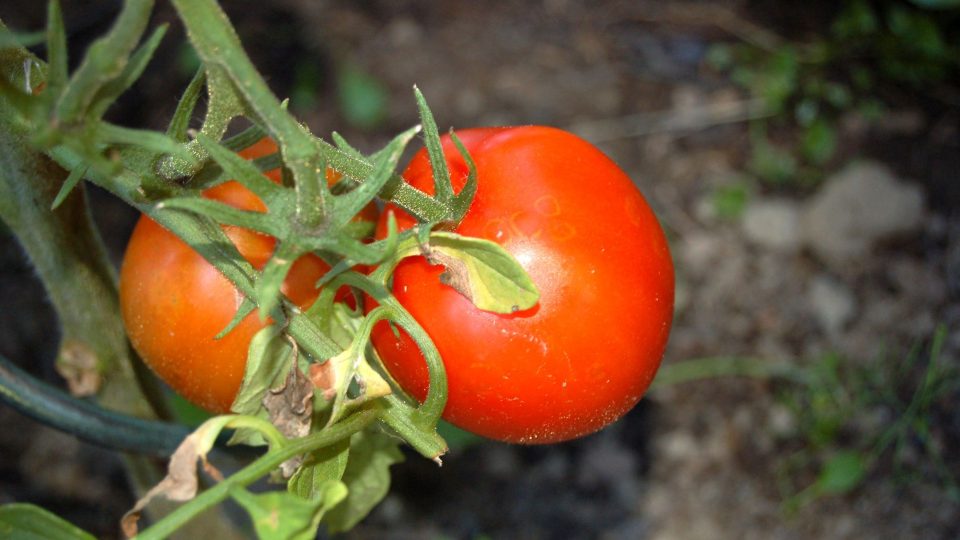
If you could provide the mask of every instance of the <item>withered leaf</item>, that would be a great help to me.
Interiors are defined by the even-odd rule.
[[[209,449],[209,444],[201,440],[209,437],[202,430],[198,430],[186,438],[177,449],[172,456],[169,463],[167,476],[137,501],[134,507],[123,516],[121,523],[124,534],[129,538],[135,536],[138,531],[138,520],[144,508],[156,497],[163,497],[169,500],[181,502],[189,500],[195,497],[198,489],[197,460],[201,460],[205,470],[216,479],[222,479],[222,475],[211,465],[206,461],[206,453]]]
[[[55,366],[57,371],[66,381],[70,393],[77,397],[84,397],[94,395],[98,392],[102,384],[102,376],[98,369],[96,353],[87,345],[80,341],[71,339],[64,342],[59,353]]]
[[[312,402],[313,396],[313,383],[297,366],[293,366],[282,386],[267,392],[263,399],[263,404],[269,415],[271,423],[287,438],[298,438],[309,434],[313,412]],[[281,472],[285,478],[289,478],[296,470],[302,462],[302,456],[293,458],[281,464]]]

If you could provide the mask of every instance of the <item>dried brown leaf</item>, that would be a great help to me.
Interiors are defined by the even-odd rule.
[[[163,497],[169,500],[181,502],[190,500],[196,496],[198,488],[197,461],[201,460],[205,471],[217,480],[222,479],[221,473],[206,461],[206,453],[209,449],[209,444],[201,440],[210,437],[204,430],[200,429],[188,436],[177,449],[172,456],[169,463],[167,476],[138,500],[133,508],[122,517],[121,524],[124,533],[128,538],[136,535],[138,531],[138,520],[144,508],[156,497]]]
[[[271,423],[287,438],[298,438],[309,434],[313,413],[312,401],[313,397],[313,382],[297,366],[293,366],[282,387],[269,390],[263,398],[263,404],[269,415]],[[302,462],[302,457],[295,457],[281,464],[281,471],[284,477],[289,479]]]
[[[94,395],[98,392],[102,384],[102,376],[98,369],[97,354],[86,344],[77,340],[71,339],[63,342],[55,367],[57,371],[66,381],[71,394],[78,397],[84,397]]]

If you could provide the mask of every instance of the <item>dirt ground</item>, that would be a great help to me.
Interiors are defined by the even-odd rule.
[[[911,424],[925,427],[872,454],[877,437],[901,425],[931,362],[929,350],[939,327],[945,330],[936,365],[960,367],[960,166],[960,101],[932,102],[900,93],[883,118],[867,126],[853,114],[841,122],[839,150],[814,184],[772,186],[744,173],[749,155],[749,96],[704,60],[713,43],[736,42],[757,28],[798,39],[830,20],[831,2],[783,12],[780,3],[544,0],[540,2],[369,2],[281,0],[270,7],[243,1],[227,6],[250,53],[280,96],[290,94],[316,75],[314,99],[292,104],[316,134],[338,131],[361,148],[372,149],[416,121],[412,84],[424,92],[442,128],[513,124],[547,124],[567,128],[595,142],[630,174],[657,212],[670,238],[678,278],[676,319],[664,366],[710,357],[736,357],[812,370],[835,358],[845,385],[828,387],[832,409],[776,377],[714,377],[657,388],[633,411],[609,429],[579,441],[545,448],[482,443],[455,450],[441,469],[412,455],[394,470],[394,490],[372,515],[344,538],[714,539],[893,538],[944,539],[960,537],[960,383],[937,395]],[[0,501],[31,500],[49,507],[104,537],[114,535],[115,520],[132,504],[115,458],[35,425],[0,406],[0,441]],[[11,308],[0,319],[0,352],[27,364],[51,357],[50,334],[55,325],[13,243],[3,239],[0,290]],[[113,114],[155,127],[162,126],[186,77],[175,26],[157,63],[159,74],[149,76]],[[371,75],[387,90],[386,114],[373,128],[359,129],[336,104],[337,74],[353,68]],[[850,453],[869,457],[865,478],[851,490],[791,506],[832,456]],[[135,216],[97,193],[99,218],[117,257]],[[747,186],[745,206],[732,217],[718,210],[717,195],[731,186]],[[36,9],[10,13],[3,6],[0,19],[38,25]],[[110,18],[87,13],[76,33],[93,33]],[[815,427],[833,419],[843,424],[828,440],[816,439]],[[34,363],[34,371],[54,381],[52,371]],[[159,19],[173,19],[164,5]]]

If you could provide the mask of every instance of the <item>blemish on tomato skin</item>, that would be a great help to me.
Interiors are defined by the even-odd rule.
[[[561,212],[560,204],[553,195],[544,195],[534,201],[534,207],[538,214],[548,217],[553,217],[558,216]]]

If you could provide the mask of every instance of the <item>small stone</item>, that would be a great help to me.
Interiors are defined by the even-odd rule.
[[[800,210],[797,204],[791,201],[780,199],[762,199],[751,202],[747,207],[743,215],[742,224],[743,231],[747,239],[760,247],[772,250],[786,252],[797,251],[801,244]]]
[[[693,275],[700,275],[706,273],[714,266],[716,261],[722,254],[722,247],[720,239],[714,235],[706,232],[694,231],[684,236],[679,244],[678,254],[687,272]]]
[[[847,286],[831,277],[823,275],[815,276],[809,286],[808,297],[813,315],[822,329],[829,335],[836,335],[846,326],[856,313],[856,300],[852,292]]]
[[[822,259],[840,265],[845,264],[867,255],[881,242],[910,234],[921,227],[924,214],[924,203],[921,188],[898,179],[886,167],[874,162],[853,163],[827,180],[805,209],[802,216],[802,235],[812,251]]]

